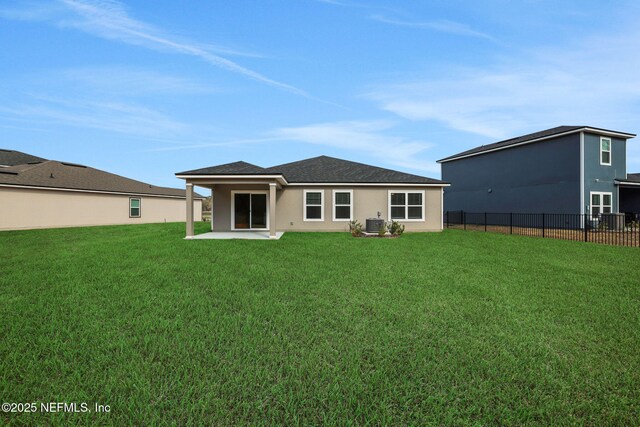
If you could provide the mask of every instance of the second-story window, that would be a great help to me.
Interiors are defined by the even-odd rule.
[[[602,137],[600,139],[600,165],[611,165],[611,139]]]

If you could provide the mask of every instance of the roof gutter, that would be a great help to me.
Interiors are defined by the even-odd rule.
[[[164,198],[185,199],[187,196],[183,196],[160,194],[145,193],[135,192],[124,192],[101,190],[96,190],[80,189],[57,187],[36,186],[32,185],[8,184],[4,184],[0,183],[0,187],[41,190],[58,191],[103,194],[132,196],[151,197]],[[205,199],[206,197],[193,197],[197,199]]]
[[[347,186],[351,187],[366,186],[391,187],[447,187],[452,184],[446,182],[438,183],[370,183],[348,182],[297,182],[295,183],[290,183],[289,186]]]
[[[253,175],[249,174],[244,175],[240,174],[216,174],[210,175],[206,174],[198,175],[200,174],[195,175],[183,174],[177,173],[179,174],[175,174],[176,178],[183,179],[191,179],[189,180],[197,179],[208,180],[217,179],[276,179],[283,185],[289,184],[285,177],[280,174],[276,175],[268,174]],[[196,185],[197,185],[197,182],[192,182]]]
[[[640,182],[634,182],[626,181],[614,180],[614,184],[620,186],[639,186],[640,188]]]

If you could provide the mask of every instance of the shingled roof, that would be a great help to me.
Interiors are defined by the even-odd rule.
[[[0,149],[0,166],[12,166],[36,162],[41,162],[46,160],[46,159],[18,151],[5,149]]]
[[[175,174],[178,175],[242,175],[263,174],[266,172],[264,168],[242,161],[235,162],[187,171]]]
[[[150,195],[180,197],[185,197],[186,190],[163,187],[159,187],[86,166],[56,161],[43,161],[36,163],[16,165],[10,167],[0,168],[0,184],[24,186],[92,191],[125,193],[135,195]],[[203,196],[197,195],[200,199]]]
[[[266,170],[283,174],[289,183],[386,183],[441,184],[443,181],[360,163],[326,156],[320,156],[312,158],[284,164],[268,168]]]
[[[326,156],[320,156],[312,158],[265,168],[243,162],[237,162],[177,173],[176,176],[185,175],[282,175],[288,183],[351,183],[356,184],[361,183],[398,184],[447,184],[442,181],[425,177],[383,168]]]
[[[559,126],[553,128],[525,135],[470,149],[447,157],[439,160],[438,163],[454,160],[459,158],[472,156],[513,146],[541,139],[558,135],[563,135],[575,133],[583,131],[602,132],[606,134],[614,134],[621,137],[631,138],[637,135],[628,133],[592,127],[586,126]]]

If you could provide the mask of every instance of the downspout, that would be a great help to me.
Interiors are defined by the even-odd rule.
[[[584,218],[585,210],[585,201],[584,197],[585,193],[585,173],[584,162],[585,158],[584,153],[584,132],[580,132],[580,212]]]
[[[444,228],[444,187],[442,187],[441,190],[441,207],[440,211],[441,215],[441,232]]]

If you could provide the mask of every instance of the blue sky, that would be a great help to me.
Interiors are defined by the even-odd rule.
[[[229,2],[157,0],[151,1],[73,0],[29,1],[3,1],[0,7],[0,124],[1,146],[49,158],[81,163],[159,185],[180,186],[174,172],[240,160],[268,166],[323,154],[439,178],[437,159],[478,145],[560,125],[588,125],[635,133],[640,132],[640,31],[638,2],[566,1],[495,1],[363,2],[344,0],[235,1]],[[628,171],[640,171],[640,149],[633,139],[628,146]]]

